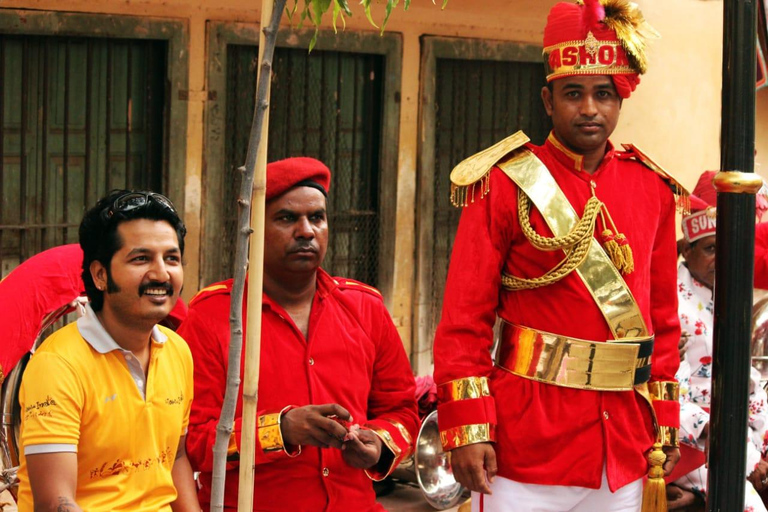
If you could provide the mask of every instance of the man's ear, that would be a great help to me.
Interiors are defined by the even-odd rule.
[[[551,117],[553,110],[553,97],[552,92],[547,85],[541,88],[541,98],[547,115]]]
[[[690,242],[684,239],[681,239],[680,244],[680,250],[679,251],[683,258],[683,259],[687,261],[693,248],[693,247]]]
[[[96,260],[91,262],[89,269],[94,283],[97,288],[98,289],[103,291],[106,290],[107,284],[107,273],[106,269],[102,263]]]

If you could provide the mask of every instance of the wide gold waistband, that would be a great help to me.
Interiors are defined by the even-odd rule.
[[[632,390],[634,385],[646,383],[650,376],[651,356],[653,349],[653,336],[638,338],[625,338],[600,342],[590,341],[553,334],[504,322],[501,338],[496,357],[496,366],[516,375],[538,381],[571,388],[608,391],[619,391]]]

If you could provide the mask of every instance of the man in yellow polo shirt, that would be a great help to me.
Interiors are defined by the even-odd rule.
[[[86,213],[78,231],[84,255],[82,276],[90,302],[84,317],[50,335],[31,359],[23,378],[20,394],[22,417],[19,511],[199,511],[192,471],[186,455],[185,440],[193,391],[191,353],[183,340],[171,330],[156,325],[170,313],[179,296],[183,280],[182,257],[186,230],[172,203],[160,194],[122,190],[113,192]]]

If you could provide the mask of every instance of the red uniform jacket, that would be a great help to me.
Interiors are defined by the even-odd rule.
[[[309,324],[309,340],[305,339],[285,310],[264,295],[258,415],[275,413],[290,405],[338,403],[351,413],[354,423],[368,426],[394,443],[395,460],[390,471],[409,453],[418,428],[414,378],[400,339],[377,290],[344,278],[332,278],[320,269]],[[366,511],[383,510],[375,501],[371,481],[364,471],[347,466],[338,449],[320,449],[306,445],[299,456],[291,458],[283,451],[266,453],[259,448],[257,435],[254,511]],[[225,390],[229,340],[229,314],[232,279],[203,289],[191,302],[188,317],[178,331],[189,344],[194,359],[195,393],[187,439],[187,450],[194,469],[201,472],[200,501],[205,509],[210,500],[212,451]],[[229,463],[226,483],[225,508],[237,509],[238,463]],[[235,416],[234,432],[239,449],[242,405],[239,399]]]
[[[763,289],[768,289],[768,222],[760,222],[755,225],[755,253],[754,276],[754,283],[755,287]]]
[[[440,431],[461,425],[496,425],[496,450],[500,476],[522,482],[599,488],[604,464],[612,491],[642,477],[648,468],[644,454],[653,444],[654,431],[648,402],[634,392],[601,392],[564,388],[523,378],[493,367],[490,351],[496,314],[509,322],[557,334],[597,341],[613,339],[608,325],[580,278],[573,272],[557,283],[542,288],[511,293],[500,288],[502,272],[529,278],[543,275],[564,257],[563,251],[543,252],[532,247],[519,227],[517,208],[517,187],[498,167],[491,170],[489,195],[474,200],[462,213],[451,259],[441,320],[437,330],[434,349],[436,384],[474,376],[489,378],[490,396],[480,400],[462,400],[439,404]],[[673,381],[679,363],[676,279],[675,198],[665,182],[642,164],[615,151],[611,144],[597,171],[591,175],[581,169],[581,157],[566,150],[551,134],[544,146],[529,146],[552,174],[579,215],[583,212],[594,182],[596,196],[605,203],[619,231],[625,234],[633,250],[635,271],[624,277],[655,339],[651,381]],[[676,401],[658,401],[654,403],[661,426],[678,427],[679,407]],[[538,233],[553,236],[536,208],[531,213],[531,224]]]

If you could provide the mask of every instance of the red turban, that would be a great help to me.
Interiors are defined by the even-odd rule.
[[[269,163],[267,167],[266,201],[274,198],[299,185],[314,186],[327,195],[330,185],[330,171],[326,165],[316,159],[307,157],[295,157]]]
[[[582,75],[608,75],[612,77],[618,94],[623,98],[628,98],[640,81],[639,75],[645,72],[646,66],[644,51],[645,45],[641,31],[655,32],[645,22],[637,6],[625,0],[585,0],[582,4],[558,3],[550,11],[544,33],[543,45],[548,82],[563,77]]]

